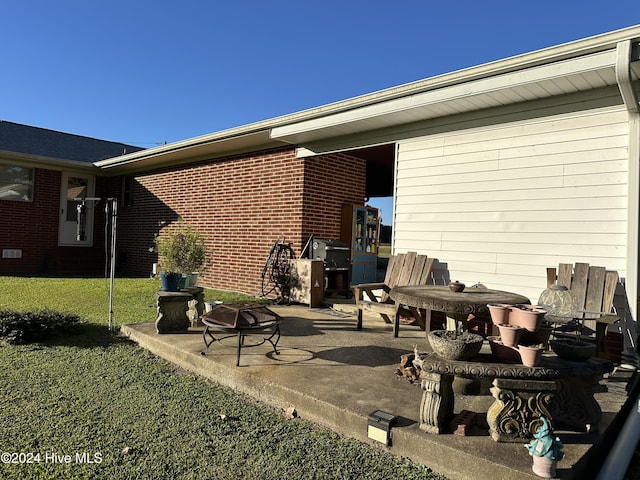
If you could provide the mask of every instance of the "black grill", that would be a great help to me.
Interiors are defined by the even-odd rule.
[[[310,258],[315,259],[320,259],[324,261],[325,271],[346,271],[350,270],[350,251],[349,247],[346,243],[338,241],[325,239],[314,238],[310,247]]]

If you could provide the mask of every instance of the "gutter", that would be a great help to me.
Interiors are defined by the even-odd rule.
[[[638,287],[639,275],[638,267],[639,243],[638,239],[640,206],[640,109],[631,74],[631,60],[638,60],[638,47],[634,50],[631,40],[618,42],[616,50],[617,55],[615,68],[616,78],[623,102],[628,112],[629,118],[629,149],[628,156],[629,160],[628,191],[627,263],[626,267],[627,273],[626,291],[632,318],[637,319]],[[633,347],[636,347],[636,330],[634,325]],[[625,350],[629,349],[630,345],[625,334]]]
[[[94,173],[100,172],[94,163],[86,162],[75,160],[61,159],[53,157],[49,157],[38,155],[24,154],[8,151],[0,151],[0,163],[3,160],[9,160],[24,166],[38,168],[45,168],[55,170],[65,170],[69,169],[87,171]]]

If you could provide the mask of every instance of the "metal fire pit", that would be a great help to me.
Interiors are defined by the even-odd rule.
[[[210,346],[215,342],[238,335],[236,362],[237,367],[240,363],[241,350],[243,346],[259,346],[268,341],[273,348],[275,354],[279,354],[277,344],[280,338],[280,330],[279,325],[282,319],[279,315],[262,305],[253,303],[239,303],[235,304],[219,304],[209,312],[201,316],[202,323],[204,324],[203,339],[206,347],[203,355],[207,354]],[[246,336],[254,336],[262,339],[257,343],[249,345],[243,345]],[[228,332],[233,331],[233,334],[215,337],[213,332],[217,330]]]

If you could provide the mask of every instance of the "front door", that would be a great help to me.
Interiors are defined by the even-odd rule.
[[[78,211],[77,207],[81,202],[73,200],[77,198],[82,198],[93,197],[94,191],[95,180],[94,176],[81,173],[67,172],[63,172],[62,177],[59,230],[59,244],[71,246],[91,246],[93,238],[93,227],[94,209],[97,203],[93,201],[86,201],[86,215],[84,223],[84,230],[86,233],[84,240],[78,240]]]

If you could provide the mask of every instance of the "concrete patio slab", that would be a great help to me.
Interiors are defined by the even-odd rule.
[[[282,335],[278,347],[280,353],[276,355],[268,343],[250,348],[243,348],[239,367],[235,367],[237,338],[228,338],[211,346],[207,355],[203,355],[202,328],[192,328],[185,334],[157,334],[154,322],[123,326],[121,332],[146,349],[174,364],[218,383],[248,394],[258,400],[281,410],[294,405],[300,417],[325,426],[339,433],[425,465],[451,479],[479,479],[504,480],[538,478],[531,471],[531,460],[523,443],[497,443],[489,436],[484,415],[494,399],[488,395],[456,394],[455,414],[464,409],[478,412],[477,421],[469,436],[427,434],[419,429],[419,409],[422,393],[419,383],[412,384],[396,375],[401,355],[412,352],[415,344],[422,353],[430,350],[425,334],[415,327],[401,326],[399,338],[393,338],[392,327],[379,319],[365,318],[363,331],[355,330],[356,318],[351,313],[328,308],[312,309],[302,305],[269,307],[284,318],[281,327]],[[597,443],[601,435],[561,431],[555,431],[565,445],[565,457],[558,465],[558,475],[565,478],[572,477],[572,467]],[[374,410],[384,410],[400,417],[392,429],[392,444],[388,447],[367,437],[367,418]],[[604,432],[627,399],[624,386],[609,380],[609,391],[595,394],[603,412],[600,431]]]

